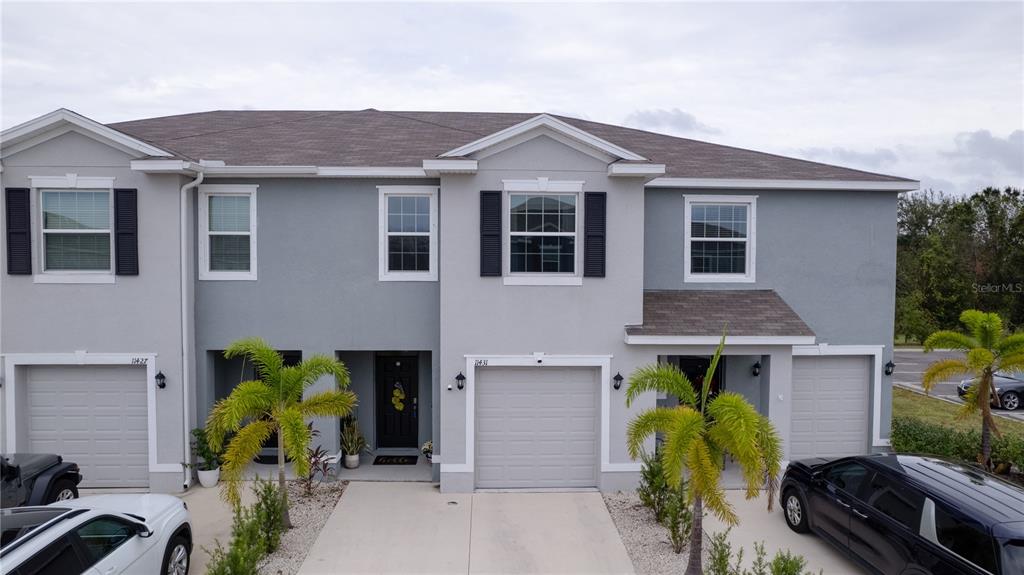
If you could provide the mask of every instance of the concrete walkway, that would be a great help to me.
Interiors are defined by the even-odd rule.
[[[806,571],[817,574],[819,570],[828,575],[862,575],[865,571],[828,543],[813,534],[799,534],[788,528],[777,500],[772,513],[767,513],[767,498],[763,495],[753,500],[746,500],[744,491],[728,490],[726,496],[740,518],[740,524],[731,529],[729,539],[735,552],[742,547],[744,551],[744,564],[749,568],[754,556],[754,543],[764,542],[769,562],[777,551],[789,551],[803,556],[807,561]],[[705,533],[709,538],[712,533],[724,531],[727,527],[710,513],[704,520]]]
[[[329,519],[299,571],[301,575],[340,573],[633,573],[633,567],[599,492],[575,493],[501,493],[441,494],[435,485],[420,483],[388,483],[352,482]]]

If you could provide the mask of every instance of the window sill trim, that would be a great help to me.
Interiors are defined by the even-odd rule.
[[[437,282],[438,278],[436,273],[432,272],[405,273],[397,272],[386,272],[380,274],[378,279],[382,282]]]
[[[755,283],[755,277],[752,275],[702,275],[686,274],[684,278],[684,283]]]
[[[203,281],[256,281],[258,276],[254,273],[208,272],[200,272],[198,280]]]
[[[584,279],[580,276],[557,276],[549,277],[534,275],[512,275],[503,277],[503,285],[522,286],[582,286]]]
[[[33,275],[33,283],[40,284],[112,284],[116,283],[114,274],[74,274],[70,273],[66,274],[46,273]]]

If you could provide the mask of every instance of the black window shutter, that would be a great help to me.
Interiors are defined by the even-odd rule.
[[[607,209],[606,192],[586,192],[584,200],[584,277],[605,277],[606,269],[606,231]]]
[[[115,224],[114,228],[115,240],[115,270],[117,275],[139,275],[138,256],[138,222],[137,189],[114,189]]]
[[[481,191],[480,196],[480,273],[481,277],[502,276],[502,199],[500,191]]]
[[[30,190],[26,188],[9,188],[5,190],[7,249],[7,274],[28,275],[32,274],[31,235],[31,223]]]

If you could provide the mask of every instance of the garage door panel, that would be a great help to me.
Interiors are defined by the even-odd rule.
[[[535,488],[590,487],[597,485],[599,402],[596,370],[589,368],[528,367],[524,368],[486,368],[478,371],[476,381],[476,483],[480,488]]]
[[[148,483],[148,412],[145,368],[129,366],[32,366],[27,379],[27,448],[32,451],[57,453],[82,467],[83,487],[146,487]]]
[[[793,360],[792,420],[791,426],[790,455],[792,459],[810,457],[860,454],[866,452],[869,424],[870,358],[863,356],[829,356],[825,357],[798,357]]]

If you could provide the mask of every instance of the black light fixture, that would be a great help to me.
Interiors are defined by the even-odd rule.
[[[895,364],[890,360],[885,364],[884,369],[885,367],[884,372],[886,376],[889,376],[893,374],[895,366]]]
[[[158,388],[163,389],[166,387],[166,378],[162,372],[156,373],[155,380],[156,384]]]
[[[754,363],[752,367],[751,372],[754,377],[759,376],[761,369],[761,364],[759,361]]]
[[[624,379],[620,372],[617,372],[613,379],[613,387],[617,390],[621,388],[621,384]]]
[[[458,389],[460,390],[464,389],[465,385],[466,378],[461,371],[455,378],[457,385]]]

